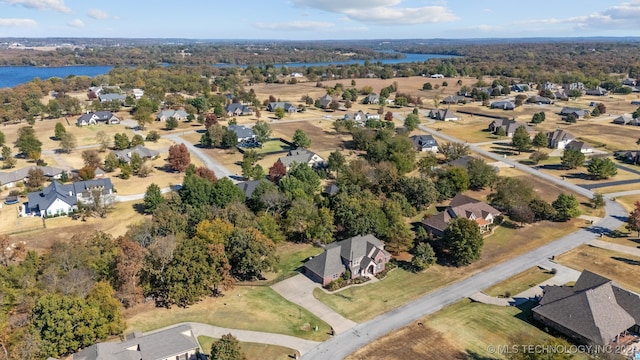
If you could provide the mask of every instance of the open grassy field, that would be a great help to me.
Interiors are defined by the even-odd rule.
[[[272,272],[264,273],[263,276],[266,280],[262,280],[262,282],[271,282],[286,278],[298,274],[298,270],[308,258],[319,254],[324,250],[310,244],[306,244],[286,242],[278,245],[276,251],[279,260],[274,271]],[[256,283],[262,283],[259,279]]]
[[[599,143],[606,144],[606,150],[610,151],[630,149],[637,149],[636,142],[640,136],[640,128],[635,126],[626,126],[607,123],[592,123],[588,120],[572,125],[563,127],[568,131],[577,137],[592,144],[597,144]]]
[[[240,347],[247,360],[281,360],[292,359],[289,357],[297,351],[289,348],[273,345],[245,342],[240,342]],[[204,354],[210,355],[211,346],[217,339],[206,336],[199,336],[198,341]]]
[[[586,269],[606,277],[616,282],[626,288],[636,292],[640,292],[640,285],[637,280],[637,274],[640,264],[640,258],[604,249],[583,245],[575,249],[559,256],[556,256],[556,260],[561,264],[568,266],[580,271]]]
[[[271,140],[262,144],[262,147],[251,148],[247,148],[247,150],[252,149],[254,150],[260,154],[279,151],[285,152],[290,150],[290,146],[279,140]]]
[[[636,195],[633,195],[621,197],[617,197],[616,200],[619,203],[626,209],[630,212],[634,209],[634,205],[635,203],[640,201],[640,194]]]
[[[126,332],[139,331],[149,331],[182,322],[199,322],[229,328],[269,332],[295,336],[309,340],[322,341],[328,339],[330,326],[309,312],[287,301],[269,287],[237,286],[225,292],[223,297],[214,298],[209,297],[187,308],[173,306],[171,309],[157,308],[152,303],[140,305],[132,309],[127,310],[126,316],[128,327]],[[320,329],[316,332],[311,330],[316,324]]]
[[[516,341],[525,344],[540,344],[553,338],[529,323],[531,304],[527,303],[521,307],[504,307],[475,303],[468,300],[462,300],[436,313],[377,340],[347,357],[347,360],[372,359],[422,359],[426,360],[455,359],[500,359],[504,356],[487,351],[488,346],[512,345]],[[588,358],[580,355],[575,358],[582,359]]]
[[[500,296],[509,297],[520,293],[546,280],[550,279],[553,275],[544,269],[537,267],[533,267],[493,286],[482,291],[489,296]]]

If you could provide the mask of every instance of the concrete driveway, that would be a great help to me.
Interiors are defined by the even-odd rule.
[[[316,287],[320,287],[320,285],[314,282],[302,274],[293,277],[275,284],[270,287],[288,300],[306,309],[330,325],[338,335],[354,327],[356,324],[355,322],[345,318],[318,300],[313,296],[313,292]]]

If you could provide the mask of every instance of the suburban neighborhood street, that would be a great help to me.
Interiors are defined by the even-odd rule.
[[[196,155],[204,164],[208,168],[214,171],[215,175],[219,178],[228,177],[233,180],[231,172],[219,163],[208,156],[199,148],[195,146],[191,143],[181,138],[179,133],[175,133],[162,136],[173,141],[177,144],[184,144],[188,148],[189,152]]]
[[[403,327],[425,316],[436,312],[444,307],[467,297],[549,259],[595,239],[602,232],[615,230],[622,226],[627,215],[626,210],[619,204],[607,197],[605,208],[607,215],[601,220],[587,228],[579,230],[527,253],[497,265],[440,289],[425,295],[410,303],[363,323],[357,325],[349,331],[338,335],[314,348],[302,358],[312,360],[341,359],[388,333]],[[479,154],[504,163],[589,198],[594,195],[591,191],[526,166],[470,144],[471,150]],[[441,139],[451,142],[462,142],[455,138],[421,125],[419,128]]]

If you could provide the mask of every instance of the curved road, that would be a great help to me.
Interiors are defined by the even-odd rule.
[[[504,262],[445,287],[427,294],[412,302],[375,318],[367,322],[359,324],[350,330],[322,343],[303,356],[302,359],[309,360],[341,359],[391,331],[401,328],[427,315],[434,313],[446,306],[458,301],[538,264],[554,256],[565,252],[596,238],[600,232],[614,230],[623,225],[627,214],[624,208],[615,202],[607,199],[605,205],[607,216],[589,228],[582,229],[510,260]],[[527,173],[541,178],[584,196],[591,198],[594,194],[588,190],[526,166],[474,146],[470,145],[472,150],[491,159],[504,162]],[[462,141],[420,125],[421,129],[439,138],[452,142]]]
[[[215,161],[208,156],[199,148],[195,146],[190,142],[185,140],[180,137],[181,133],[175,133],[164,135],[163,137],[171,140],[178,144],[184,144],[188,148],[189,152],[194,154],[204,163],[206,167],[214,171],[215,175],[219,178],[228,177],[233,180],[233,174],[227,169],[216,161]]]

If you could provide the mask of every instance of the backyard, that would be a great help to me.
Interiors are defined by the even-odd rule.
[[[279,346],[256,343],[240,342],[240,347],[247,360],[281,360],[290,359],[290,355],[295,353],[295,350]],[[217,339],[206,336],[199,336],[198,341],[204,353],[210,356],[211,346]]]

